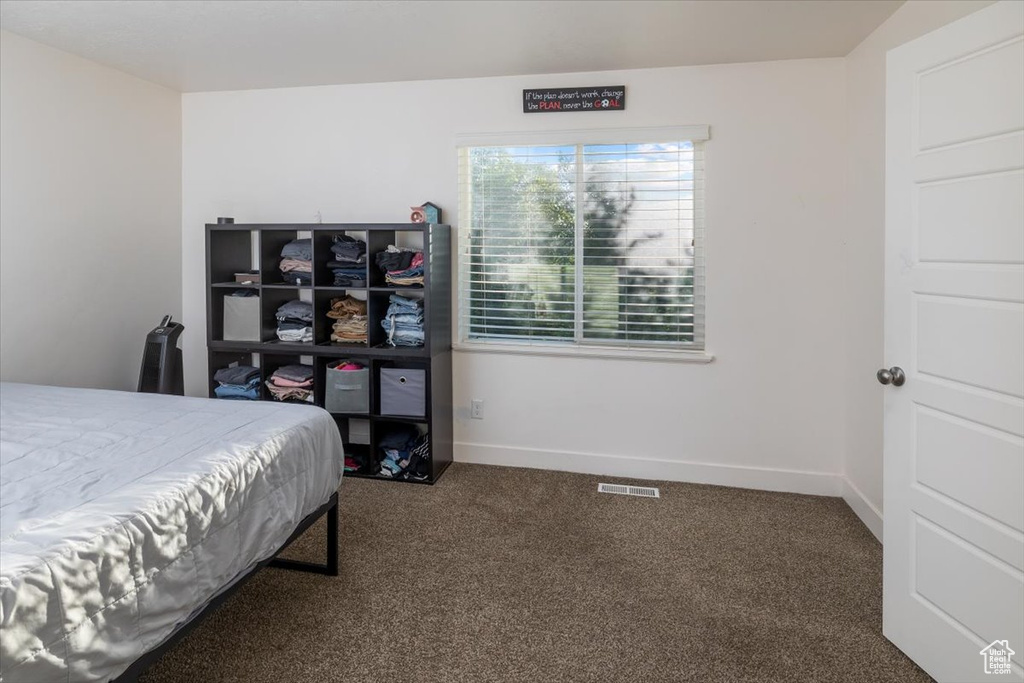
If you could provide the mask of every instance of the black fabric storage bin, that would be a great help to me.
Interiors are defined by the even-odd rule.
[[[380,410],[382,415],[411,416],[425,416],[426,376],[426,371],[422,369],[398,368],[380,368]]]
[[[225,295],[223,305],[223,341],[246,341],[257,342],[261,341],[260,296],[240,297]]]
[[[343,365],[348,361],[340,361],[329,365],[326,369],[325,394],[325,408],[328,412],[347,413],[369,413],[369,392],[370,370],[366,368],[359,370],[338,370],[330,366]]]

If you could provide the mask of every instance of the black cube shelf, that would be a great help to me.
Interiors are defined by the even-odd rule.
[[[206,224],[208,373],[210,397],[215,396],[213,374],[219,369],[237,363],[259,365],[263,381],[278,366],[302,360],[314,366],[314,404],[324,408],[327,365],[333,361],[351,359],[369,367],[369,413],[333,413],[347,453],[367,456],[368,470],[344,475],[398,481],[378,474],[382,453],[376,444],[390,424],[413,424],[430,438],[431,476],[424,483],[434,484],[452,460],[451,234],[449,225],[425,224]],[[380,369],[384,367],[423,369],[426,374],[425,414],[421,416],[384,415],[380,411]],[[380,325],[392,293],[423,299],[425,343],[423,347],[391,347],[386,344],[386,332]],[[347,234],[367,242],[366,287],[338,287],[327,264],[334,234]],[[350,294],[368,303],[368,343],[347,344],[329,341],[332,322],[326,315],[332,299]],[[424,283],[422,287],[388,286],[373,259],[391,243],[423,249]],[[224,340],[224,297],[239,289],[252,289],[259,297],[259,341]],[[275,315],[278,306],[291,299],[303,299],[313,304],[313,343],[285,342],[277,339]],[[299,237],[312,239],[312,285],[300,286],[283,282],[278,267],[282,246]],[[369,422],[369,443],[353,443],[357,429],[353,420]],[[247,285],[235,282],[235,273],[257,271],[260,281]],[[273,400],[264,386],[260,385],[261,400]]]

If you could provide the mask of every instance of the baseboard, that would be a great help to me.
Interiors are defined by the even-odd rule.
[[[849,506],[871,532],[879,541],[883,543],[883,521],[882,512],[875,507],[854,484],[844,477],[842,481],[842,497]]]
[[[640,479],[675,481],[825,496],[840,496],[843,490],[843,479],[840,475],[779,469],[687,462],[574,452],[508,447],[468,443],[454,443],[454,459],[458,462],[531,468]]]

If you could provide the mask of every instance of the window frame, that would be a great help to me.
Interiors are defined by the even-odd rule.
[[[715,357],[708,352],[706,320],[707,299],[706,288],[706,219],[704,214],[707,148],[705,144],[710,138],[709,126],[704,125],[673,127],[535,131],[529,132],[468,134],[457,136],[459,191],[459,220],[464,229],[458,230],[457,262],[457,296],[453,347],[456,351],[523,355],[589,358],[608,358],[670,362],[708,363]],[[694,275],[695,288],[700,290],[694,311],[695,342],[688,346],[626,345],[617,340],[586,339],[582,335],[583,318],[581,312],[583,289],[579,281],[575,290],[574,336],[572,340],[558,341],[520,339],[498,340],[471,339],[469,335],[470,281],[462,272],[470,251],[470,184],[464,180],[470,175],[468,147],[577,146],[577,164],[584,145],[617,144],[663,144],[676,141],[690,141],[704,165],[700,174],[694,174],[694,228],[695,266],[703,270]],[[584,215],[576,211],[576,263],[582,263],[582,240],[578,238]],[[583,269],[577,268],[575,278],[582,279]]]

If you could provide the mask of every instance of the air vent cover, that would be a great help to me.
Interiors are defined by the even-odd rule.
[[[597,490],[601,493],[607,493],[654,498],[660,498],[659,489],[652,487],[640,487],[614,484],[600,483]]]

